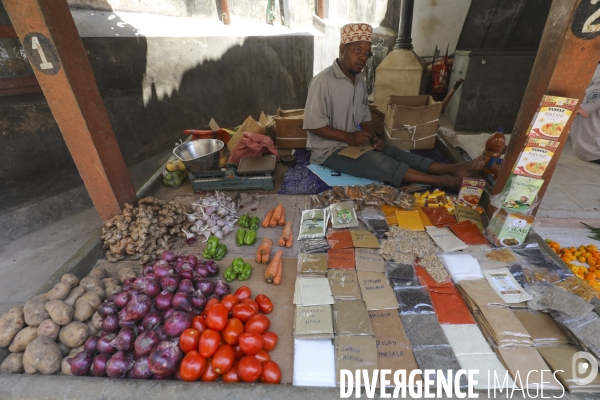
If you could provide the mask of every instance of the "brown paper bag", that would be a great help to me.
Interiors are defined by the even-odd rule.
[[[243,123],[227,144],[227,148],[231,153],[235,148],[245,132],[257,133],[263,135],[266,133],[266,129],[250,116],[243,122]]]

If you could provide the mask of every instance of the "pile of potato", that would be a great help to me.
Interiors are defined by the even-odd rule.
[[[95,268],[82,280],[71,274],[62,275],[61,281],[45,294],[33,297],[22,306],[13,307],[0,318],[0,347],[7,347],[11,353],[0,365],[0,372],[3,373],[54,374],[62,370],[62,374],[71,375],[68,359],[83,351],[83,345],[88,337],[99,334],[102,321],[96,311],[104,299],[122,290],[122,281],[131,277],[136,277],[136,272],[130,268],[124,268],[119,271],[119,278],[110,278],[104,268]]]

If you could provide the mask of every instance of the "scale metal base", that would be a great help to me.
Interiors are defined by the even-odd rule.
[[[239,166],[229,165],[225,168],[217,170],[198,173],[190,173],[189,178],[194,192],[214,190],[242,190],[246,189],[267,190],[273,190],[274,185],[273,181],[276,159],[274,155],[267,155],[267,156],[247,158],[240,160]]]

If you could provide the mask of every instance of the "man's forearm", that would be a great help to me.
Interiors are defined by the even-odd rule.
[[[325,139],[339,141],[347,143],[350,135],[346,132],[333,128],[328,125],[324,126],[324,127],[316,129],[310,129],[310,133],[311,132]]]

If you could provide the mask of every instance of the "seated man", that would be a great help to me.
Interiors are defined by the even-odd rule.
[[[584,161],[594,162],[600,164],[600,67],[599,63],[590,84],[586,91],[585,96],[574,121],[570,133],[571,141],[575,154]]]
[[[451,165],[436,162],[399,149],[378,139],[374,132],[367,101],[368,97],[363,75],[361,73],[371,53],[371,41],[372,27],[367,24],[347,24],[342,28],[338,59],[329,67],[322,71],[312,79],[309,88],[304,117],[304,129],[308,130],[307,148],[311,151],[311,163],[323,165],[333,170],[352,175],[390,183],[395,186],[399,186],[403,183],[420,183],[455,189],[460,189],[463,177],[469,176],[483,167],[483,159],[479,157],[473,161]],[[338,155],[340,151],[348,145],[361,146],[370,142],[376,151],[370,151],[355,159]]]

